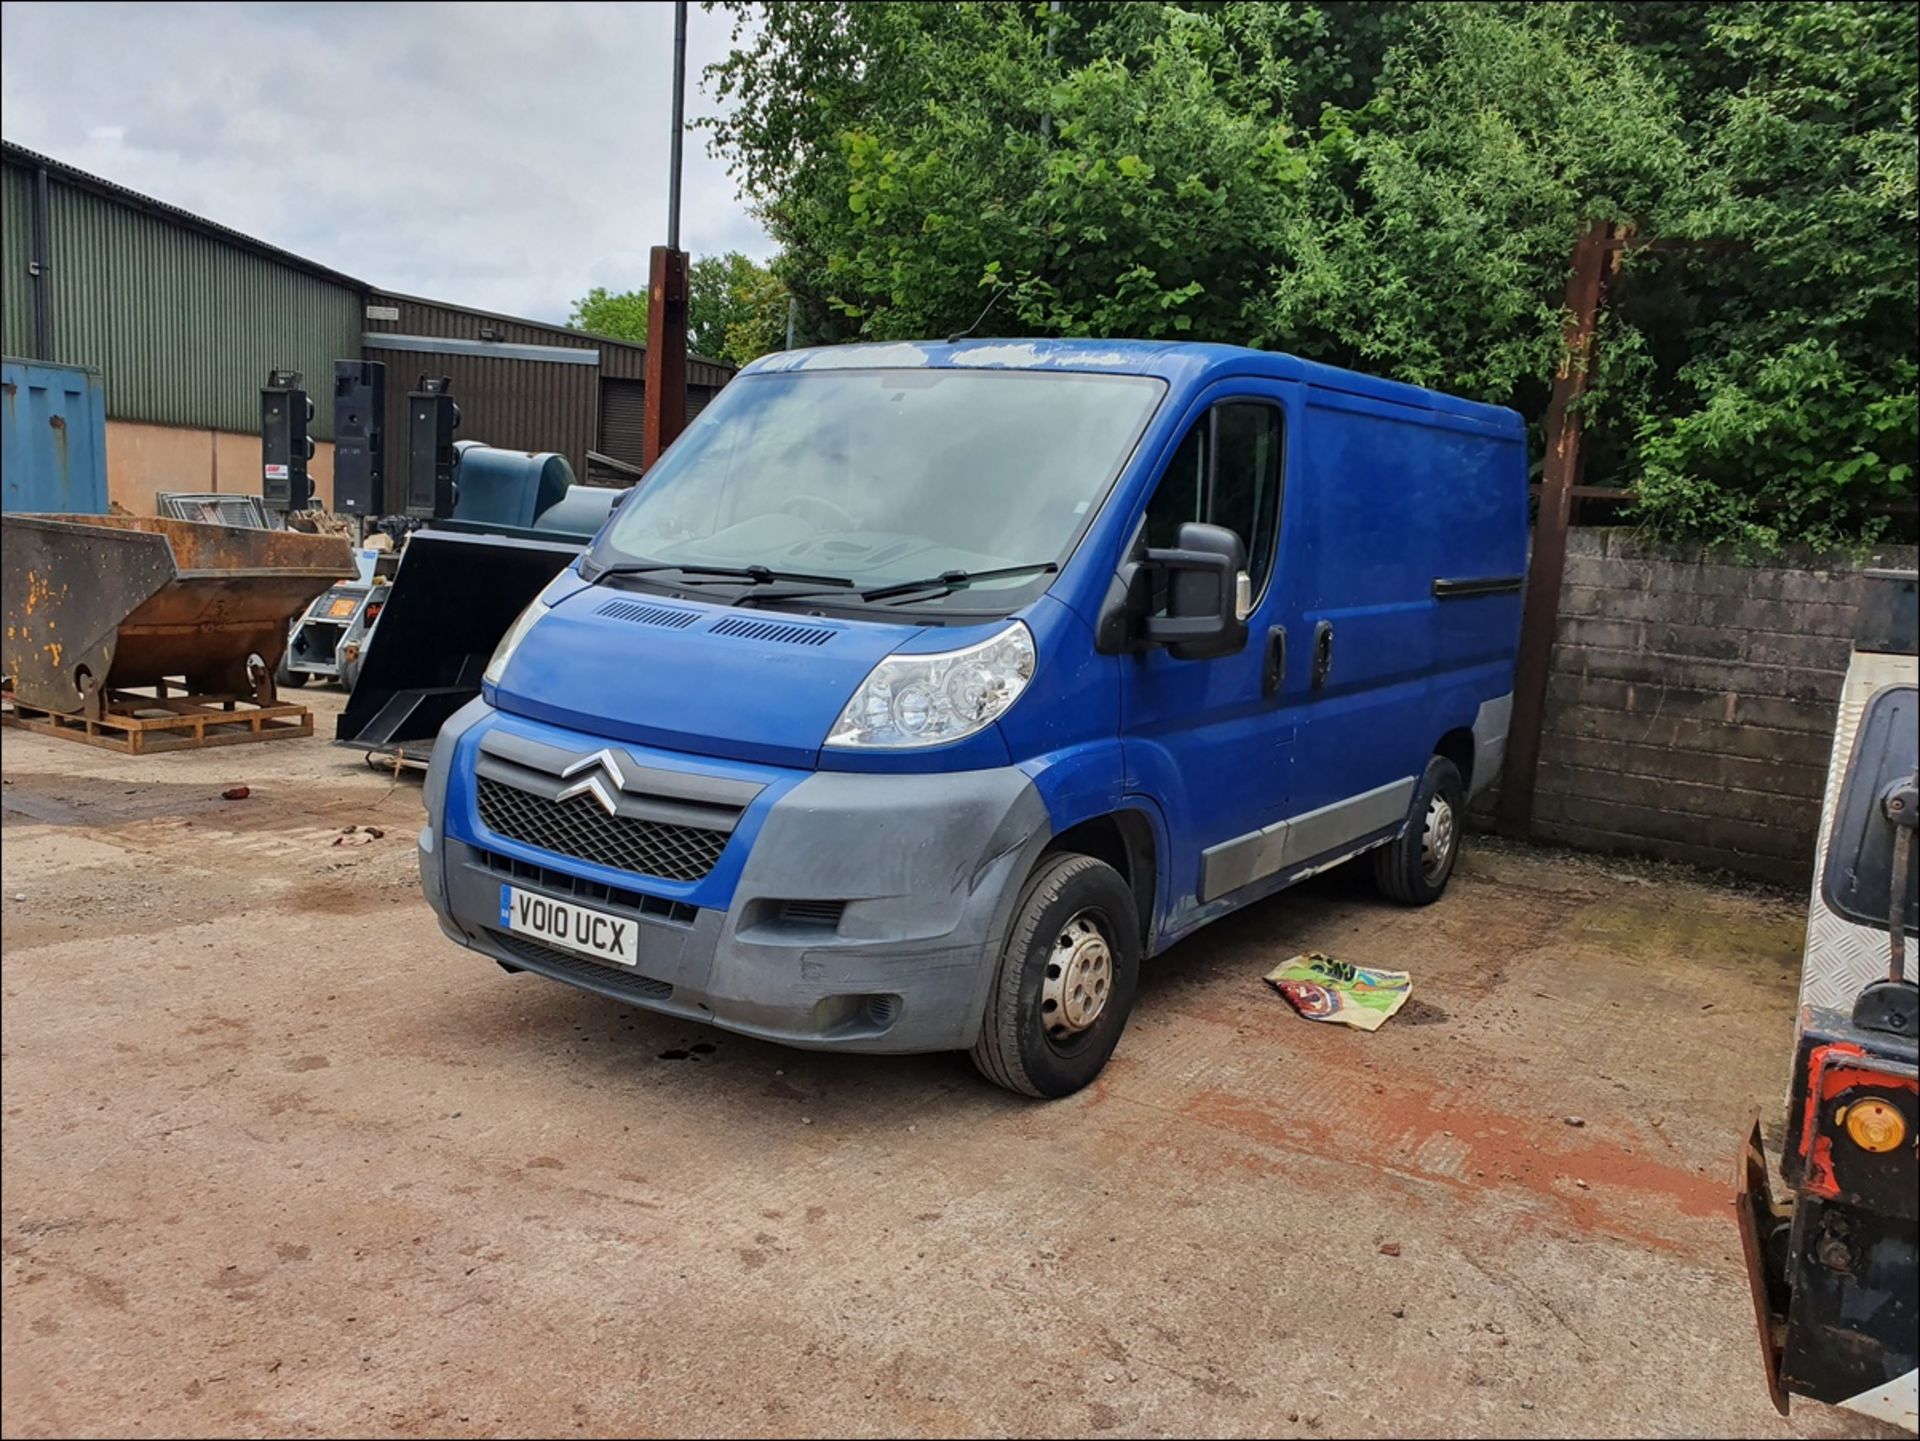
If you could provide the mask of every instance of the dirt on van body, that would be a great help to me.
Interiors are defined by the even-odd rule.
[[[989,1089],[961,1057],[857,1058],[794,1052],[651,1015],[495,966],[444,941],[416,889],[419,789],[317,739],[133,759],[11,730],[4,737],[4,1416],[5,1434],[422,1434],[1867,1435],[1874,1425],[1811,1405],[1782,1422],[1767,1403],[1727,1194],[1737,1138],[1754,1109],[1779,1128],[1803,921],[1800,901],[1713,887],[1683,873],[1479,844],[1444,901],[1422,912],[1382,903],[1359,874],[1334,873],[1215,925],[1155,962],[1110,1070],[1083,1095],[1041,1106]],[[1309,949],[1414,973],[1413,1000],[1376,1035],[1301,1021],[1261,978],[1277,961]],[[338,693],[313,691],[319,734],[330,734]]]

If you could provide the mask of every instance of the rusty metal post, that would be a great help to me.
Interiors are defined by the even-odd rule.
[[[686,252],[658,245],[651,250],[648,340],[644,368],[644,425],[643,466],[649,468],[686,425],[688,257]]]
[[[1553,386],[1545,424],[1545,458],[1526,589],[1512,707],[1498,805],[1498,825],[1503,834],[1523,839],[1530,831],[1547,693],[1574,492],[1580,474],[1582,423],[1577,403],[1587,388],[1594,335],[1613,227],[1596,221],[1576,241],[1565,299],[1567,312],[1565,356]]]

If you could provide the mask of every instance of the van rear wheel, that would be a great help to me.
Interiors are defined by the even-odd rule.
[[[970,1054],[975,1065],[991,1082],[1037,1099],[1062,1097],[1083,1088],[1103,1069],[1124,1028],[1134,997],[1140,959],[1137,915],[1131,890],[1116,870],[1099,860],[1076,854],[1058,853],[1044,856],[1022,890],[987,1003],[980,1037]]]
[[[1448,758],[1432,756],[1414,795],[1406,827],[1399,838],[1373,852],[1374,879],[1379,888],[1392,899],[1407,905],[1427,905],[1438,899],[1444,891],[1457,859],[1465,809],[1464,783],[1456,766]]]

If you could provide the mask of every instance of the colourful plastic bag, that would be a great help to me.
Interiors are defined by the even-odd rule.
[[[1404,1004],[1411,994],[1411,974],[1352,965],[1318,953],[1294,956],[1265,977],[1305,1019],[1341,1023],[1368,1031],[1376,1030]]]

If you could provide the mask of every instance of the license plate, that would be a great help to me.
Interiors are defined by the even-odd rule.
[[[627,918],[611,915],[502,884],[500,899],[500,923],[509,930],[605,962],[628,967],[636,966],[637,923]]]

